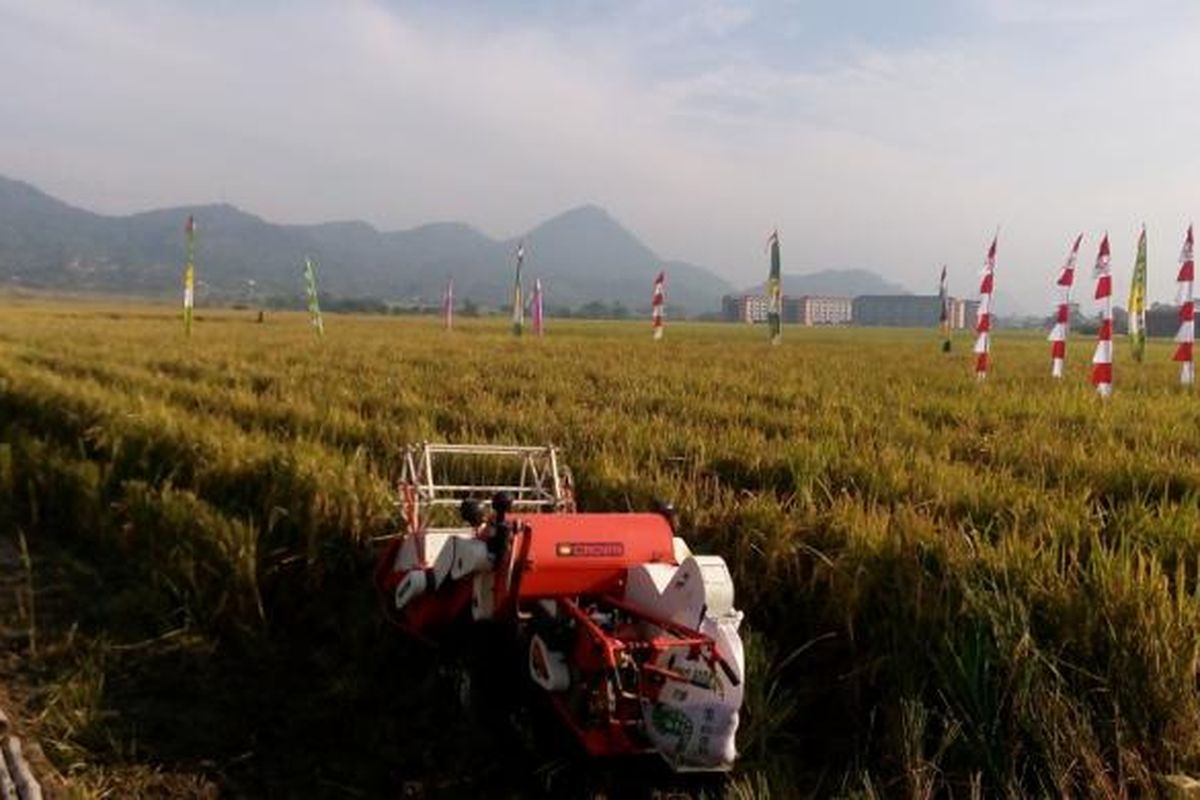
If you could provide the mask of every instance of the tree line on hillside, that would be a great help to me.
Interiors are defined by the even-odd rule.
[[[319,292],[320,307],[326,312],[392,315],[424,315],[441,313],[441,305],[420,300],[391,302],[372,297],[344,296],[323,292]],[[568,319],[624,320],[644,317],[649,319],[650,308],[632,308],[621,302],[590,301],[577,306],[560,305],[547,307],[546,312],[549,318]],[[236,310],[256,309],[281,310],[302,310],[306,307],[304,298],[298,295],[268,295],[256,298],[244,298],[233,300],[215,297],[198,300],[199,307],[230,307]],[[466,298],[456,304],[456,316],[467,317],[503,316],[511,313],[511,308],[482,304],[470,298]],[[717,318],[713,315],[701,315],[698,319]]]

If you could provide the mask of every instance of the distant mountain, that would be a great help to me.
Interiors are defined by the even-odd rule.
[[[722,295],[734,290],[730,284],[703,268],[680,261],[664,261],[658,257],[601,208],[587,204],[568,211],[541,224],[525,235],[529,276],[542,275],[549,296],[587,296],[589,300],[625,303],[636,308],[649,307],[650,295],[646,290],[647,282],[660,270],[667,271],[668,301],[675,313],[717,310]],[[506,243],[508,253],[515,251],[518,242],[514,239]]]
[[[909,290],[898,284],[890,282],[872,271],[860,269],[848,269],[844,270],[825,270],[802,274],[783,274],[781,280],[784,294],[788,296],[821,295],[848,297],[878,294],[912,294]],[[765,291],[765,282],[744,290],[748,293],[760,293]]]
[[[164,209],[126,216],[105,216],[70,206],[23,182],[0,177],[0,281],[41,288],[160,295],[178,291],[183,253],[182,224],[189,213],[197,220],[197,276],[199,297],[218,300],[246,297],[252,283],[258,295],[300,296],[302,259],[307,255],[318,261],[322,291],[343,296],[437,304],[449,275],[454,277],[457,297],[488,305],[503,305],[510,291],[517,240],[526,240],[525,280],[542,279],[549,306],[576,306],[595,301],[648,309],[653,276],[660,268],[668,271],[669,303],[677,315],[715,310],[732,286],[703,267],[661,259],[601,208],[585,204],[548,220],[521,237],[499,242],[458,221],[435,223],[403,231],[381,232],[364,222],[352,221],[305,225],[278,225],[226,204]]]

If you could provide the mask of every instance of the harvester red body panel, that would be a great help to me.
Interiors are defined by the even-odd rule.
[[[671,527],[665,518],[659,514],[633,513],[598,514],[592,513],[522,515],[515,519],[519,533],[513,547],[520,561],[519,598],[526,599],[617,593],[622,590],[628,569],[642,563],[674,563]]]
[[[546,694],[557,715],[589,756],[610,756],[657,752],[676,770],[708,771],[729,769],[735,757],[734,739],[743,690],[744,657],[738,631],[742,615],[733,606],[733,584],[720,557],[693,555],[665,513],[575,513],[570,481],[554,449],[423,445],[409,448],[402,488],[408,530],[390,541],[379,562],[375,580],[391,616],[406,632],[436,642],[443,631],[473,622],[502,625],[527,654],[527,677]],[[485,485],[436,479],[436,463],[440,455],[523,459],[520,481]],[[436,529],[427,524],[438,506],[459,505],[464,526]],[[495,489],[490,517],[471,493],[485,495]]]

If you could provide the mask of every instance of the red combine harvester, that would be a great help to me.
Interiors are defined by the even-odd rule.
[[[589,756],[604,757],[657,753],[677,772],[728,771],[736,758],[735,737],[743,694],[744,658],[731,576],[722,558],[692,554],[684,540],[674,535],[672,513],[577,513],[570,476],[555,448],[424,444],[407,447],[400,487],[406,530],[390,539],[377,567],[376,582],[390,617],[405,631],[428,642],[486,624],[498,628],[519,651],[529,678],[546,696],[557,717]],[[461,523],[452,527],[431,527],[439,519],[456,510]],[[496,474],[519,475],[515,480],[493,478]]]

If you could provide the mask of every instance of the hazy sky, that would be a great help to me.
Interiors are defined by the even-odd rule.
[[[918,291],[933,291],[939,264],[950,263],[955,293],[973,292],[976,272],[994,228],[1001,226],[997,288],[1034,309],[1050,308],[1052,280],[1074,234],[1085,231],[1081,267],[1090,268],[1101,232],[1111,231],[1119,299],[1123,301],[1139,224],[1150,226],[1151,299],[1170,299],[1183,228],[1200,207],[1200,3],[1061,0],[799,0],[436,2],[94,2],[90,0],[0,0],[0,170],[84,207],[117,214],[162,205],[225,200],[277,222],[361,218],[387,230],[447,219],[464,220],[495,236],[512,236],[573,205],[601,204],[662,256],[706,264],[738,284],[757,282],[765,271],[764,238],[779,226],[786,272],[850,266],[874,269]]]

